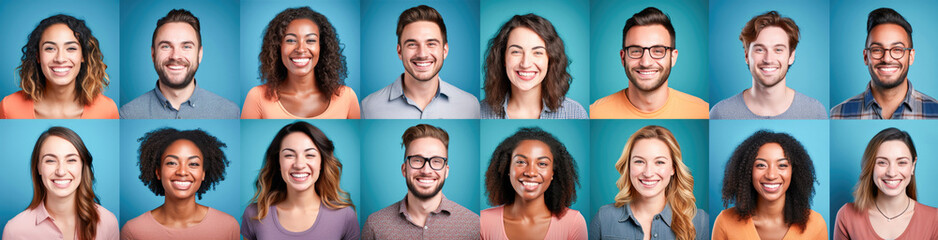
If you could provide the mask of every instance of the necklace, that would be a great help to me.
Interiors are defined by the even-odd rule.
[[[899,214],[893,217],[889,217],[884,214],[878,206],[878,204],[874,204],[883,217],[887,219],[887,221],[890,221],[897,218],[901,216],[907,211],[911,201],[911,200],[909,197],[906,208]]]

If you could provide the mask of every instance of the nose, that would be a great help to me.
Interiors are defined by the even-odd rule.
[[[532,54],[534,53],[526,53],[522,55],[522,58],[520,63],[521,65],[519,66],[523,69],[529,68],[532,64],[533,57]]]
[[[654,172],[655,171],[651,168],[653,167],[645,166],[644,166],[642,170],[642,176],[647,177],[652,177]]]
[[[888,164],[888,165],[885,172],[887,177],[893,177],[897,175],[897,168],[895,164]]]
[[[187,176],[189,175],[189,171],[187,167],[183,166],[181,166],[176,168],[175,175],[180,176]]]
[[[537,175],[537,172],[535,164],[529,164],[525,166],[523,170],[523,175],[527,177],[533,177]]]
[[[643,49],[643,54],[640,60],[641,67],[642,66],[647,67],[651,66],[655,63],[655,59],[651,57],[651,49]]]
[[[778,168],[775,166],[770,166],[767,170],[765,176],[766,179],[773,180],[777,178],[778,176]]]
[[[56,51],[55,56],[54,54],[53,61],[56,63],[63,63],[67,61],[66,59],[65,52],[66,51]]]
[[[64,164],[65,164],[64,161],[60,161],[56,164],[55,175],[58,176],[65,176],[66,174],[66,170]]]
[[[303,157],[299,157],[293,162],[292,167],[294,169],[302,169],[306,164],[307,160]]]
[[[300,53],[304,53],[308,48],[308,44],[305,42],[307,41],[298,41],[298,44],[296,49],[294,49],[295,52]]]

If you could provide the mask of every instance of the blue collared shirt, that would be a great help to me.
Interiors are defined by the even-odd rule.
[[[173,108],[171,104],[160,91],[158,86],[152,90],[147,92],[121,107],[119,111],[121,119],[238,119],[240,116],[240,108],[231,101],[201,88],[196,85],[192,94],[188,100],[182,103],[178,109]]]
[[[837,105],[831,109],[830,119],[882,119],[882,108],[878,102],[874,99],[870,85],[868,83],[865,91]],[[906,96],[889,119],[934,119],[938,118],[938,100],[917,91],[913,87],[909,81]]]
[[[616,207],[612,204],[608,204],[601,207],[590,223],[588,235],[590,240],[599,239],[643,239],[644,233],[641,225],[633,214],[628,204],[621,207]],[[666,204],[663,210],[653,218],[650,230],[651,239],[672,240],[677,238],[671,228],[672,220],[672,210],[669,204]],[[697,209],[697,213],[692,220],[696,233],[695,239],[699,240],[711,238],[709,219],[708,214],[701,209]]]
[[[480,115],[480,107],[478,99],[473,95],[441,80],[436,94],[422,111],[414,101],[405,96],[403,90],[403,74],[401,74],[392,84],[367,96],[361,101],[362,119],[478,119]]]

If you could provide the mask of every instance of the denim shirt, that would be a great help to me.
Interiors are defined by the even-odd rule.
[[[601,207],[597,213],[593,218],[588,229],[590,240],[599,239],[643,239],[644,235],[642,227],[632,212],[628,204],[621,207],[616,207],[612,204],[608,204]],[[650,230],[651,239],[672,240],[677,238],[671,228],[672,218],[672,211],[670,205],[667,203],[662,211],[654,216]],[[701,209],[697,209],[697,213],[692,220],[696,233],[695,240],[710,239],[710,231],[709,218],[707,213]]]

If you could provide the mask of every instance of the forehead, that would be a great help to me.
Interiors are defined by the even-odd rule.
[[[541,37],[535,32],[531,29],[526,27],[518,27],[511,30],[507,42],[508,44],[537,46],[543,46],[546,44]]]
[[[66,24],[62,23],[58,23],[50,26],[45,29],[42,33],[40,43],[47,41],[53,41],[61,44],[70,41],[78,41],[73,32]]]
[[[669,46],[671,45],[671,37],[667,29],[663,25],[657,24],[652,25],[634,26],[627,31],[625,41],[625,46],[637,45],[647,47],[658,45]]]
[[[159,27],[156,37],[156,44],[162,41],[179,42],[185,42],[187,41],[198,42],[196,30],[192,26],[187,23],[183,22],[169,22]]]
[[[760,146],[757,153],[757,157],[764,157],[762,158],[772,159],[781,157],[785,157],[784,150],[780,144],[774,142],[770,142]]]
[[[300,33],[319,33],[319,28],[317,24],[313,21],[309,19],[304,18],[300,18],[291,21],[287,26],[284,32],[288,34],[291,33],[297,34]]]
[[[190,140],[186,139],[178,139],[171,143],[166,149],[161,156],[173,155],[188,154],[188,156],[195,156],[193,155],[201,156],[202,152],[195,143]]]
[[[789,36],[787,32],[783,29],[779,27],[775,26],[769,26],[762,29],[759,33],[757,37],[750,45],[761,44],[767,46],[773,46],[780,45],[789,46]]]
[[[434,156],[446,156],[447,151],[446,147],[441,140],[431,137],[423,137],[412,140],[408,145],[406,149],[406,155],[424,155],[425,157]]]
[[[314,145],[312,139],[303,132],[293,132],[286,135],[283,139],[281,143],[281,149],[299,145],[303,146],[307,146]]]
[[[513,151],[512,155],[521,154],[529,155],[527,157],[549,156],[551,157],[553,156],[551,152],[550,146],[539,140],[535,140],[529,139],[527,140],[522,140],[518,145]]]
[[[889,46],[901,43],[908,46],[910,41],[909,36],[902,27],[896,24],[890,23],[882,24],[876,26],[870,31],[868,39],[867,45],[876,44],[884,45]]]
[[[644,138],[636,141],[632,147],[631,155],[662,155],[666,156],[670,154],[670,149],[665,142],[659,139],[655,138]]]
[[[876,156],[911,156],[911,152],[907,145],[903,141],[899,140],[890,140],[882,143],[877,150]]]
[[[408,24],[404,26],[400,37],[401,41],[405,41],[409,39],[419,40],[436,39],[441,40],[441,31],[439,27],[436,23],[428,21],[417,21]]]
[[[73,145],[67,140],[58,136],[48,136],[43,142],[40,148],[40,154],[43,155],[47,154],[64,155],[70,154],[78,152],[74,145]]]

